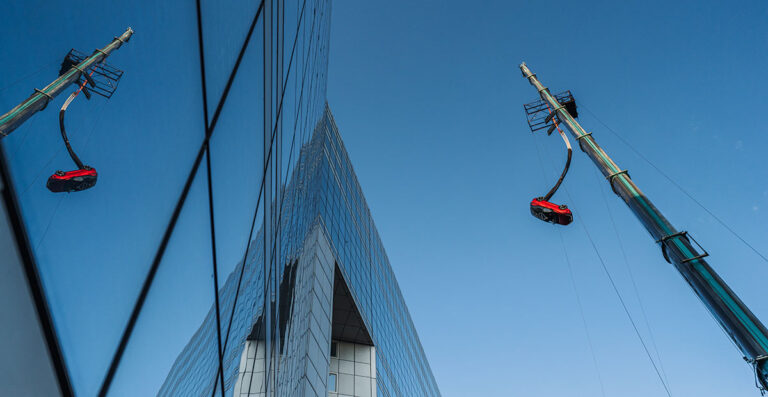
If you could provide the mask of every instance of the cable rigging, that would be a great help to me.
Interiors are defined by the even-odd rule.
[[[732,228],[694,197],[676,181],[634,147],[630,142],[610,127],[600,119],[587,107],[582,104],[581,105],[590,115],[623,143],[634,153],[650,166],[698,206],[702,209],[739,240],[749,248],[765,262],[768,263],[768,258],[747,241]]]
[[[624,245],[620,235],[606,196],[601,185],[600,184],[599,189],[608,215],[623,258],[624,263],[630,278],[635,296],[639,303],[641,314],[649,334],[651,340],[651,344],[658,360],[661,373],[666,381],[669,382],[663,364],[650,323],[646,314],[645,308],[642,300],[639,291],[634,275],[631,269]],[[599,180],[599,175],[597,177]]]
[[[34,249],[35,253],[42,244],[53,222],[53,220],[66,196],[60,196],[58,201],[52,212],[46,227]],[[61,148],[55,151],[43,168],[39,171],[33,179],[22,192],[22,193],[18,195],[19,198],[23,197],[37,181],[39,177],[56,157],[61,153]],[[90,131],[83,141],[83,145],[87,146],[96,129],[98,122],[98,115]]]
[[[743,354],[747,362],[753,367],[761,391],[768,388],[768,330],[720,277],[705,259],[709,254],[685,231],[678,231],[640,190],[630,177],[628,171],[620,168],[597,143],[591,133],[586,131],[575,119],[576,115],[570,113],[561,105],[559,96],[553,96],[524,63],[519,66],[524,78],[536,88],[541,99],[539,103],[545,102],[553,107],[560,121],[578,141],[581,149],[594,163],[606,178],[612,189],[625,203],[646,229],[660,247],[664,258],[677,270]],[[528,118],[529,125],[533,130],[535,125],[546,124],[546,120],[538,122],[534,118]],[[537,113],[544,106],[538,105]],[[530,115],[528,104],[525,111]]]
[[[68,107],[81,92],[90,100],[93,93],[108,99],[113,95],[122,76],[123,72],[106,64],[105,59],[110,47],[121,44],[128,40],[133,31],[129,28],[123,36],[114,39],[112,44],[104,50],[97,50],[89,57],[73,49],[67,55],[62,62],[59,73],[60,79],[70,75],[73,82],[79,83],[78,87],[65,101],[59,112],[59,124],[61,136],[70,157],[77,167],[77,170],[67,171],[58,170],[47,179],[46,187],[53,193],[83,191],[96,185],[98,174],[94,168],[84,164],[73,150],[66,132],[64,119]],[[53,93],[42,90],[37,90],[37,94],[42,94],[48,99],[43,105],[43,109],[53,97]],[[28,115],[11,113],[8,117],[8,124],[13,125],[14,117],[21,118],[30,116]],[[79,72],[78,76],[75,72]]]
[[[60,64],[59,58],[47,63],[38,69],[29,73],[6,85],[0,88],[0,92],[4,91],[11,87],[16,85],[27,79],[37,75],[46,70],[56,65]]]
[[[600,262],[601,266],[609,281],[615,293],[641,344],[659,379],[668,396],[671,397],[672,395],[667,383],[662,375],[660,370],[652,356],[643,337],[638,328],[627,306],[625,301],[618,288],[610,272],[591,235],[583,222],[581,222],[582,228]],[[570,196],[566,188],[566,193]]]
[[[14,108],[0,116],[0,138],[5,137],[20,126],[38,111],[42,111],[55,97],[74,83],[79,87],[67,98],[59,113],[59,128],[65,146],[71,158],[78,168],[72,171],[57,171],[49,177],[46,186],[53,193],[80,191],[93,187],[96,183],[98,174],[92,167],[84,165],[71,146],[65,129],[64,117],[70,104],[81,92],[90,100],[93,93],[97,94],[108,99],[114,94],[123,72],[105,63],[105,59],[114,51],[129,41],[133,34],[133,30],[129,26],[123,34],[113,39],[107,46],[96,50],[89,56],[74,49],[70,50],[61,62],[57,78],[42,89],[35,89],[33,94]],[[0,89],[3,90],[48,68],[45,64],[42,68]],[[30,133],[27,133],[22,140],[20,147]]]
[[[671,393],[664,375],[651,354],[644,339],[637,326],[635,321],[624,300],[610,272],[591,235],[585,226],[585,222],[581,222],[582,228],[601,264],[603,272],[605,273],[612,288],[633,328],[634,332],[641,344],[656,374],[668,396],[671,397]],[[577,299],[582,318],[595,365],[601,385],[601,389],[604,388],[600,375],[588,330],[585,318],[578,294],[578,289],[574,278],[570,261],[562,235],[562,231],[560,231],[561,242],[573,285],[576,290]],[[537,152],[543,168],[543,160],[538,143],[534,140],[536,144]],[[570,202],[575,202],[567,188],[563,188]]]
[[[562,249],[572,286],[574,289],[575,298],[585,333],[587,343],[600,387],[601,395],[605,397],[605,388],[594,347],[588,325],[582,302],[580,296],[573,269],[562,232],[560,229],[558,235],[559,235]],[[545,171],[544,160],[539,143],[533,136],[532,138],[536,150],[542,177],[545,177]]]
[[[85,90],[86,84],[92,79],[95,69],[92,69],[90,73],[86,75],[79,87],[69,96],[62,106],[59,113],[59,125],[62,138],[70,157],[79,169],[71,171],[64,171],[58,170],[52,175],[48,179],[46,186],[51,192],[64,192],[81,191],[92,187],[96,184],[98,175],[95,169],[84,164],[71,147],[66,131],[64,121],[65,112],[74,99],[83,91],[89,96]]]
[[[569,141],[566,135],[559,127],[555,118],[555,114],[547,103],[546,106],[549,115],[546,118],[545,124],[551,121],[553,123],[547,132],[549,136],[556,128],[565,143],[567,150],[567,159],[561,175],[555,184],[544,196],[533,199],[530,204],[530,210],[532,215],[541,220],[546,222],[563,225],[567,225],[571,223],[573,219],[572,211],[568,209],[567,205],[560,205],[548,202],[561,185],[569,169],[572,156],[572,149]]]
[[[591,335],[589,331],[585,314],[578,289],[571,261],[567,251],[562,231],[560,229],[558,235],[559,235],[564,256],[568,270],[569,276],[573,287],[577,305],[585,332],[588,345],[593,363],[600,386],[602,396],[605,397],[605,387],[599,367]]]
[[[35,76],[59,64],[61,61],[57,58],[39,69],[26,75],[7,85],[1,88],[0,87],[0,92],[1,92],[33,76]],[[23,146],[29,136],[32,135],[33,128],[28,128],[24,131],[20,133],[24,135],[22,138],[21,142],[16,145],[16,148],[12,154],[15,157],[18,152]],[[32,120],[29,124],[34,124],[36,120]]]

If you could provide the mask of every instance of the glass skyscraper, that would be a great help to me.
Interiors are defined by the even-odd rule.
[[[57,169],[71,169],[59,136],[57,110],[67,95],[59,95],[0,142],[0,246],[5,257],[0,258],[0,298],[19,304],[2,306],[0,328],[0,395],[125,396],[435,396],[440,394],[326,100],[331,0],[189,1],[171,0],[151,9],[135,2],[107,3],[87,0],[76,7],[8,5],[0,22],[15,34],[0,35],[0,44],[8,58],[3,71],[17,82],[0,90],[0,114],[56,78],[65,54],[73,47],[85,53],[104,45],[130,25],[135,35],[105,60],[108,64],[125,72],[112,98],[77,98],[68,109],[67,132],[82,161],[99,170],[98,183],[90,189],[65,195],[47,191],[44,180]],[[58,29],[38,30],[39,24],[55,24]]]
[[[228,277],[220,296],[221,312],[230,313],[234,300],[238,300],[229,341],[237,348],[229,349],[224,359],[225,388],[237,395],[258,395],[270,379],[275,382],[278,396],[310,395],[325,396],[329,389],[341,396],[437,396],[439,392],[344,146],[328,106],[311,139],[304,147],[281,202],[276,205],[280,227],[279,240],[277,292],[270,303],[265,306],[264,231],[258,233],[245,264],[241,262]],[[159,395],[193,395],[202,390],[210,395],[216,386],[214,352],[216,348],[215,311],[211,309],[200,328],[177,359]],[[344,369],[345,361],[356,363]]]

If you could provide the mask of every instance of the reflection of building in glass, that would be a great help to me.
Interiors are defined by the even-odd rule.
[[[439,392],[359,185],[328,107],[308,144],[304,145],[289,182],[274,206],[278,225],[276,243],[278,271],[269,271],[275,278],[265,283],[265,241],[263,231],[256,236],[244,267],[242,263],[231,273],[220,293],[221,313],[229,313],[236,298],[237,304],[224,358],[225,387],[229,396],[261,396],[268,387],[281,396],[436,396]],[[160,391],[160,395],[211,395],[216,385],[216,347],[215,314],[212,308],[201,327],[178,357]],[[265,287],[275,293],[265,295]],[[222,330],[230,325],[222,321]],[[237,286],[242,271],[239,294]]]
[[[39,126],[22,125],[17,133],[0,141],[0,236],[1,252],[14,252],[0,266],[8,279],[0,287],[6,302],[20,302],[13,311],[0,313],[4,323],[16,324],[0,345],[0,362],[14,371],[0,371],[0,395],[115,395],[211,396],[240,395],[430,396],[439,394],[326,102],[331,0],[285,1],[230,2],[202,1],[157,8],[148,13],[129,1],[110,11],[111,18],[128,22],[140,32],[118,63],[133,77],[122,81],[115,99],[125,106],[107,106],[68,120],[68,129],[94,135],[90,157],[107,178],[75,199],[52,197],[38,176],[50,174],[52,163],[62,148],[28,136],[39,136],[45,113],[36,116]],[[23,28],[12,51],[46,44],[48,50],[11,58],[47,63],[51,54],[104,35],[103,27],[78,25],[80,9],[38,9],[37,19],[55,18],[70,33],[65,40]],[[31,88],[56,75],[54,70],[44,78],[24,78],[24,91],[8,86],[7,97],[26,98]],[[89,10],[103,9],[103,2],[87,1]],[[80,234],[71,230],[88,231],[87,249]]]

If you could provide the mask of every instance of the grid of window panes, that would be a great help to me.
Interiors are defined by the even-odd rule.
[[[106,395],[155,395],[173,370],[194,381],[165,385],[175,395],[211,395],[218,370],[218,337],[221,333],[226,389],[231,390],[245,336],[263,308],[263,244],[251,244],[244,269],[243,259],[248,241],[263,241],[262,235],[248,233],[256,211],[260,226],[265,213],[273,213],[283,197],[282,189],[325,108],[331,0],[197,1],[169,0],[149,9],[142,2],[102,2],[86,0],[75,7],[52,4],[37,8],[21,1],[4,7],[4,18],[18,20],[12,34],[0,35],[0,43],[8,59],[3,72],[13,83],[0,89],[0,108],[9,109],[56,78],[62,59],[72,47],[86,53],[104,46],[130,26],[135,32],[130,41],[108,57],[107,63],[125,71],[117,91],[108,101],[95,95],[89,102],[81,94],[67,112],[67,130],[71,143],[85,163],[99,170],[98,185],[84,192],[54,195],[45,188],[45,179],[56,170],[73,167],[59,135],[57,112],[68,95],[60,95],[2,142],[62,350],[75,395],[97,395],[107,382],[108,367],[117,364]],[[218,285],[214,285],[213,254],[206,161],[193,168],[207,129],[210,133],[210,173],[215,231]],[[155,274],[119,361],[116,352],[146,279]],[[215,316],[215,291],[222,296],[220,307],[221,327],[209,319]],[[35,26],[52,23],[57,29],[42,32]],[[167,229],[172,232],[161,254],[161,243]],[[193,350],[185,349],[191,338],[200,341]],[[262,185],[265,163],[269,164],[267,183]],[[185,198],[174,224],[174,209]],[[190,174],[192,179],[186,197],[184,186]],[[272,191],[268,199],[258,198],[263,191]],[[270,225],[269,234],[281,229],[280,225]],[[234,305],[238,284],[243,292]],[[158,257],[157,273],[149,272]]]
[[[275,292],[275,305],[279,306],[279,292],[273,282],[280,274],[287,257],[295,257],[302,241],[295,241],[287,230],[298,227],[307,228],[292,216],[296,200],[291,188],[281,188],[297,171],[302,147],[308,142],[317,123],[324,115],[330,12],[330,0],[304,0],[300,1],[273,1],[272,20],[272,101],[271,112],[273,132],[265,134],[268,139],[254,142],[254,137],[261,139],[264,101],[260,95],[250,99],[246,92],[263,93],[265,82],[259,81],[264,74],[264,16],[257,22],[251,44],[244,55],[243,65],[253,62],[243,77],[237,76],[231,92],[242,92],[242,100],[224,106],[218,128],[226,127],[231,136],[220,140],[216,136],[211,140],[214,174],[220,173],[216,181],[223,179],[232,183],[231,191],[223,193],[229,187],[226,182],[215,188],[215,193],[222,195],[221,210],[217,209],[217,244],[220,239],[219,225],[234,226],[232,238],[239,240],[239,257],[226,264],[219,255],[219,297],[223,350],[223,369],[226,394],[231,395],[238,379],[242,353],[248,336],[259,318],[263,317],[260,327],[271,329],[277,321],[273,313],[265,313],[264,291]],[[210,306],[204,320],[174,361],[159,391],[159,395],[218,395],[216,311]],[[265,206],[262,197],[256,222],[262,226],[254,236],[248,236],[248,228],[251,218],[245,209],[252,210],[260,186],[249,175],[261,176],[267,152],[271,170],[266,171],[266,187],[270,189],[272,205]],[[282,387],[292,381],[289,367],[283,366],[277,376]],[[279,221],[264,229],[262,214],[266,211]],[[267,332],[268,344],[280,344],[276,334]],[[242,260],[242,248],[247,245],[247,239],[251,239],[246,260]],[[218,28],[224,36],[228,30],[224,20]],[[242,153],[242,159],[231,159],[231,152]],[[278,251],[265,260],[265,252]],[[249,187],[236,184],[240,177]],[[232,211],[231,207],[241,206],[244,211]],[[271,146],[272,151],[259,152]]]
[[[318,195],[313,199],[323,220],[333,245],[338,263],[376,347],[377,388],[380,396],[439,396],[439,391],[424,353],[398,285],[348,156],[329,110],[323,126],[324,133],[316,135],[323,153],[316,178]]]
[[[438,396],[439,391],[408,312],[359,185],[329,109],[326,110],[325,117],[318,125],[311,141],[302,148],[300,159],[286,188],[281,221],[282,249],[280,255],[281,263],[289,263],[300,255],[303,242],[311,227],[319,222],[330,240],[332,250],[376,347],[377,389],[380,396]],[[209,347],[214,335],[200,333],[192,339],[169,376],[165,386],[186,385],[192,390],[200,388],[194,370],[186,363],[197,362],[201,344]],[[247,262],[241,297],[250,307],[260,307],[263,281],[260,274],[263,250],[254,251]],[[237,311],[234,321],[238,330],[238,346],[242,346],[250,326],[261,312]],[[239,355],[236,348],[226,356],[226,373],[228,386],[236,381]],[[220,297],[224,308],[230,307],[234,292],[235,275],[239,272],[240,264],[229,277]],[[200,331],[207,329],[214,320],[211,311]],[[212,380],[204,379],[210,389]],[[260,246],[262,241],[257,238],[255,246]],[[187,389],[166,389],[177,391]]]
[[[332,117],[325,105],[331,0],[199,1],[199,11],[193,2],[170,0],[148,12],[141,4],[86,1],[81,7],[40,7],[31,11],[27,4],[10,5],[4,15],[29,21],[29,31],[1,37],[0,42],[14,62],[6,65],[7,76],[26,76],[0,91],[0,107],[9,108],[55,77],[62,58],[73,46],[83,51],[102,46],[130,25],[136,33],[129,43],[109,57],[107,62],[126,71],[111,100],[79,98],[70,108],[66,127],[81,159],[99,169],[99,182],[93,189],[69,195],[53,195],[45,189],[45,176],[69,165],[57,131],[56,111],[66,96],[58,97],[3,142],[73,387],[77,395],[98,395],[130,316],[167,229],[171,231],[148,293],[108,389],[108,395],[211,395],[217,389],[218,339],[221,334],[223,375],[226,392],[233,390],[245,341],[260,316],[268,329],[278,320],[264,302],[264,294],[275,293],[274,305],[279,306],[279,284],[283,266],[300,255],[304,238],[312,226],[320,224],[331,241],[333,251],[376,346],[378,390],[381,396],[439,395],[436,385]],[[204,161],[194,174],[190,170],[208,128],[210,132],[210,172]],[[214,286],[208,184],[209,171],[215,234],[218,284]],[[170,222],[189,175],[193,177],[176,222]],[[36,23],[56,23],[57,31],[34,30]],[[214,291],[218,291],[220,324],[217,328]],[[110,15],[109,19],[93,20],[92,15]],[[256,216],[256,234],[248,232]],[[272,333],[266,343],[280,343]]]

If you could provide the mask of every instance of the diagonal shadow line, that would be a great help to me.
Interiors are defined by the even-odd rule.
[[[168,224],[149,271],[147,275],[114,355],[99,391],[98,396],[105,397],[113,380],[118,367],[149,291],[181,212],[208,145],[218,119],[251,38],[254,28],[264,6],[264,0],[262,0],[250,28],[218,104],[210,125],[206,129],[206,136],[198,151],[194,162]],[[198,30],[202,29],[201,18],[197,18]],[[197,40],[201,41],[203,37],[199,36]],[[199,16],[199,0],[197,4]]]

